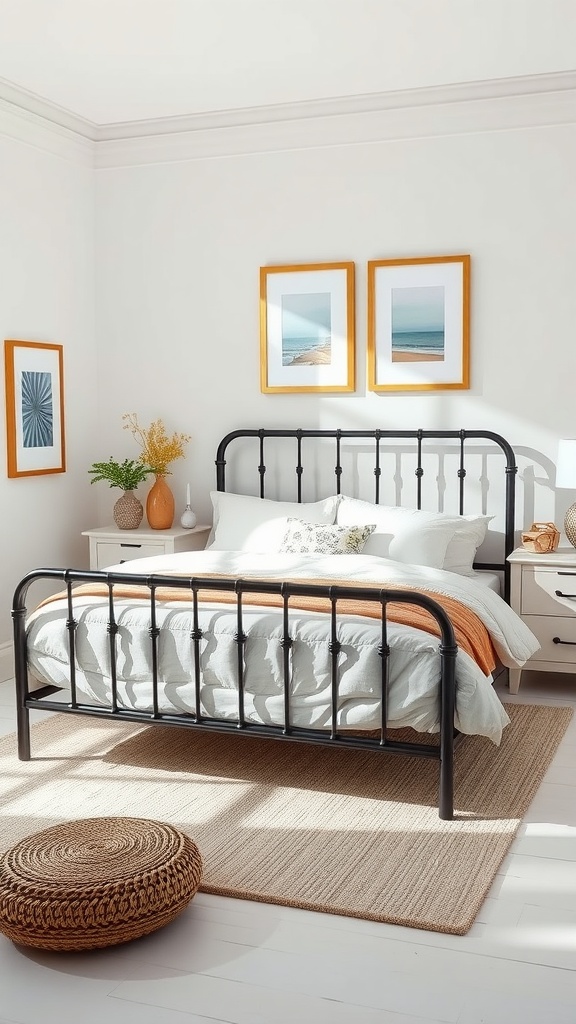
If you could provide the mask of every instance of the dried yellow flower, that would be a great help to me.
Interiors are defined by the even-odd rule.
[[[191,435],[175,432],[169,437],[161,419],[154,420],[148,428],[141,427],[135,413],[123,414],[124,429],[128,429],[142,448],[139,461],[151,467],[155,474],[165,474],[170,472],[167,468],[170,463],[179,458],[184,457],[184,446],[191,440]]]

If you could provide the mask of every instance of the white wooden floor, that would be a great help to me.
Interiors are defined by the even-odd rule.
[[[238,1024],[424,1024],[439,1022],[475,1024],[573,1024],[576,1020],[576,714],[472,930],[463,938],[199,894],[175,923],[145,939],[106,951],[72,955],[24,951],[0,936],[0,1024],[201,1024],[223,1022]],[[507,700],[576,705],[576,677],[525,673],[519,696]],[[16,728],[12,682],[0,684],[0,733],[9,733]]]

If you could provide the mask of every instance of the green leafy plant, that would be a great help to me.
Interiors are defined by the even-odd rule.
[[[92,477],[91,484],[101,481],[107,481],[111,488],[118,487],[126,491],[134,490],[149,475],[154,472],[150,466],[131,460],[125,459],[121,464],[111,457],[107,462],[95,462],[88,472]]]

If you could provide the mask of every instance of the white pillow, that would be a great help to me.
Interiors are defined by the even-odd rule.
[[[484,538],[490,517],[482,516],[455,516],[402,507],[379,505],[343,496],[338,506],[336,522],[340,525],[351,525],[361,523],[376,523],[376,528],[367,541],[362,553],[388,557],[407,563],[417,564],[462,573],[470,573],[476,549]]]
[[[289,518],[287,530],[279,549],[279,553],[313,553],[322,554],[345,553],[360,553],[363,549],[366,541],[375,528],[374,524],[359,526],[344,527],[335,525],[313,524],[304,522],[298,519]]]
[[[214,511],[213,528],[206,547],[217,550],[245,550],[257,552],[278,552],[286,531],[287,517],[295,517],[306,522],[320,524],[334,524],[339,497],[335,495],[318,502],[309,503],[283,502],[226,492],[213,491],[210,495]]]
[[[446,552],[443,566],[445,570],[464,575],[474,575],[473,564],[476,552],[485,539],[489,523],[495,516],[477,515],[460,516],[460,522],[453,537],[449,542]]]

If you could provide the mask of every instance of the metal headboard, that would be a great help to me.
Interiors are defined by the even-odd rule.
[[[387,443],[404,440],[413,441],[417,462],[415,471],[416,481],[416,507],[420,510],[422,499],[422,479],[424,475],[422,442],[426,440],[453,440],[459,443],[458,476],[458,514],[464,514],[466,473],[465,459],[474,449],[467,441],[489,441],[505,455],[504,557],[502,561],[475,563],[475,568],[502,572],[504,577],[504,599],[509,602],[510,584],[510,566],[506,559],[515,547],[515,483],[517,468],[513,447],[500,435],[491,431],[467,430],[418,430],[274,429],[237,429],[226,435],[218,446],[216,460],[217,490],[226,491],[226,455],[228,447],[236,439],[259,438],[259,461],[258,468],[260,497],[265,497],[265,478],[267,470],[265,459],[265,443],[268,438],[293,438],[296,445],[297,502],[302,502],[302,476],[304,472],[302,440],[314,438],[333,440],[335,444],[334,474],[337,494],[341,493],[342,459],[341,445],[344,439],[373,442],[374,450],[375,504],[380,502],[381,459]],[[290,470],[283,462],[283,475]]]

